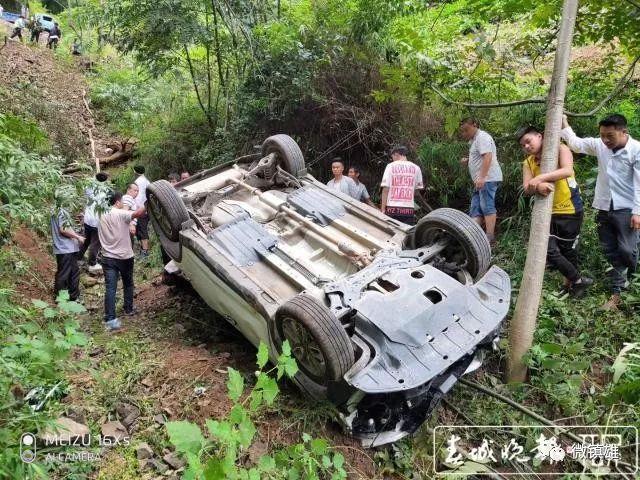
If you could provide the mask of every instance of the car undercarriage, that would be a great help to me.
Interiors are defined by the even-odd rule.
[[[206,302],[243,333],[254,344],[267,343],[272,360],[278,357],[284,341],[288,341],[300,369],[294,381],[310,396],[327,399],[337,407],[347,429],[370,447],[392,442],[418,429],[460,376],[480,366],[484,350],[494,344],[510,304],[510,280],[504,271],[490,264],[490,247],[482,230],[465,213],[445,208],[432,211],[413,228],[322,184],[306,172],[303,155],[294,140],[283,134],[266,139],[261,152],[199,173],[173,187],[165,181],[151,183],[148,194],[150,217],[165,251]]]

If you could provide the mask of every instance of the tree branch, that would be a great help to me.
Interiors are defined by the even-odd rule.
[[[626,2],[630,4],[636,8],[640,10],[640,3],[639,3],[634,0],[625,0]]]
[[[497,108],[514,106],[526,104],[541,103],[545,103],[547,99],[540,97],[535,97],[527,99],[517,100],[508,102],[490,103],[472,103],[455,101],[448,97],[435,86],[430,85],[429,87],[448,104],[471,108]],[[612,92],[588,112],[578,113],[567,111],[563,112],[568,116],[573,117],[588,117],[592,116],[600,110],[623,89],[632,78],[636,66],[640,60],[640,54],[633,61],[625,73],[618,82]]]
[[[451,99],[434,86],[430,85],[429,87],[448,104],[456,105],[471,108],[494,108],[505,107],[536,103],[545,103],[546,99],[542,97],[535,97],[527,99],[517,100],[508,102],[490,103],[472,103],[455,101]]]
[[[628,69],[618,82],[612,92],[592,109],[587,112],[581,113],[576,113],[565,111],[565,115],[573,117],[588,117],[592,116],[601,109],[624,88],[632,77],[637,64],[640,60],[640,55],[638,55],[631,64]]]
[[[193,66],[187,45],[183,45],[189,69],[190,74],[193,84],[193,85],[199,105],[205,115],[208,123],[212,130],[215,130],[215,126],[209,112],[203,104],[197,83]]]

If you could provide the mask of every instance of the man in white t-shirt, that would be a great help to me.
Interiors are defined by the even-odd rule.
[[[496,145],[492,137],[486,131],[479,129],[479,123],[475,118],[464,118],[460,123],[460,134],[463,139],[469,141],[470,147],[469,156],[461,159],[461,163],[467,166],[474,185],[470,209],[470,216],[480,225],[484,225],[487,238],[492,244],[495,240],[495,228],[497,216],[497,211],[495,205],[495,199],[498,188],[503,179],[501,168],[498,162]]]
[[[139,218],[136,227],[136,237],[139,241],[141,245],[140,258],[145,260],[148,256],[149,246],[149,240],[148,227],[149,219],[148,214],[145,214]],[[133,168],[137,176],[135,183],[138,187],[139,191],[136,200],[137,209],[138,208],[144,207],[147,199],[146,190],[150,182],[145,175],[145,166],[138,165]]]
[[[370,196],[365,185],[360,180],[360,175],[361,173],[359,167],[351,166],[348,171],[348,176],[353,179],[356,186],[356,199],[373,207],[377,208],[375,204],[371,200]]]
[[[386,166],[381,183],[382,190],[381,211],[390,217],[406,224],[412,225],[416,224],[414,199],[416,190],[424,188],[422,174],[421,170],[419,166],[407,160],[408,150],[405,146],[397,146],[391,152],[392,162]]]
[[[352,198],[356,198],[358,193],[355,182],[349,177],[344,175],[344,163],[341,158],[337,157],[332,160],[332,173],[335,177],[326,183],[328,186],[334,189],[352,197]]]
[[[121,324],[116,315],[116,294],[118,279],[121,275],[124,292],[124,311],[127,316],[135,314],[133,303],[134,285],[133,277],[134,255],[129,234],[129,227],[132,220],[140,218],[147,213],[145,207],[141,207],[135,211],[124,210],[122,200],[122,194],[118,192],[113,192],[109,199],[111,210],[103,214],[100,218],[98,230],[102,251],[102,264],[105,281],[105,326],[108,331],[113,331],[121,328]]]
[[[94,272],[101,270],[100,265],[96,263],[100,245],[98,235],[99,214],[103,211],[108,208],[107,201],[107,195],[109,188],[106,182],[108,178],[107,174],[103,172],[98,172],[95,176],[95,181],[85,189],[85,193],[87,200],[87,204],[83,214],[84,234],[85,239],[78,253],[78,259],[82,261],[88,249],[88,257],[87,264],[89,271]]]
[[[136,183],[132,183],[128,185],[125,195],[122,196],[123,209],[131,211],[137,210],[136,198],[139,192],[139,188]],[[130,224],[129,229],[130,232],[132,245],[133,245],[134,239],[136,232],[137,219],[133,219]]]

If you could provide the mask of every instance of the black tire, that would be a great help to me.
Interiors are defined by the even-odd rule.
[[[163,247],[168,255],[173,259],[179,261],[181,260],[181,250],[179,242],[179,234],[182,224],[189,219],[189,214],[181,198],[173,186],[167,180],[159,180],[150,184],[147,188],[147,205],[149,216],[155,231]]]
[[[299,294],[281,306],[276,313],[275,325],[280,346],[284,340],[288,340],[300,371],[313,382],[321,386],[325,386],[332,382],[339,381],[354,363],[354,351],[348,335],[343,326],[326,306],[314,297],[306,294]],[[312,353],[315,353],[315,358],[310,358]]]
[[[266,139],[262,145],[262,158],[272,153],[276,153],[279,165],[287,172],[297,177],[305,171],[305,161],[301,150],[295,140],[289,136],[284,134],[277,134]],[[266,172],[266,176],[271,176],[276,173],[274,168],[272,171]]]
[[[421,219],[416,226],[414,233],[414,247],[419,248],[436,243],[439,238],[446,237],[451,241],[445,250],[444,255],[447,261],[454,262],[467,270],[474,279],[482,277],[489,267],[491,260],[491,248],[485,233],[479,225],[465,213],[451,208],[439,208],[431,212]]]

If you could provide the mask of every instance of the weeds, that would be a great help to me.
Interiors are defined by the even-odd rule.
[[[285,341],[282,347],[282,353],[273,368],[265,370],[268,359],[267,345],[261,343],[257,356],[257,381],[250,391],[246,393],[244,378],[237,370],[230,368],[227,386],[228,396],[234,405],[226,418],[206,421],[206,436],[196,424],[183,421],[167,423],[167,431],[171,442],[177,451],[185,455],[188,465],[184,478],[209,480],[236,479],[317,479],[324,478],[339,479],[346,478],[343,454],[332,452],[326,440],[313,438],[306,433],[302,433],[302,442],[281,449],[270,455],[261,456],[256,465],[248,468],[243,465],[242,458],[253,442],[257,431],[254,421],[266,407],[273,405],[279,391],[276,380],[285,376],[292,378],[297,372],[297,366],[291,355],[289,344]]]
[[[65,394],[65,375],[74,364],[69,365],[69,358],[74,348],[84,346],[88,340],[80,331],[75,316],[85,310],[82,306],[70,301],[66,291],[61,292],[57,306],[52,306],[40,300],[34,300],[31,308],[22,307],[12,301],[12,291],[4,288],[0,293],[0,336],[8,340],[0,349],[0,478],[25,478],[43,474],[45,468],[41,463],[26,464],[20,460],[19,447],[22,433],[40,431],[56,414],[60,408],[55,399]]]

